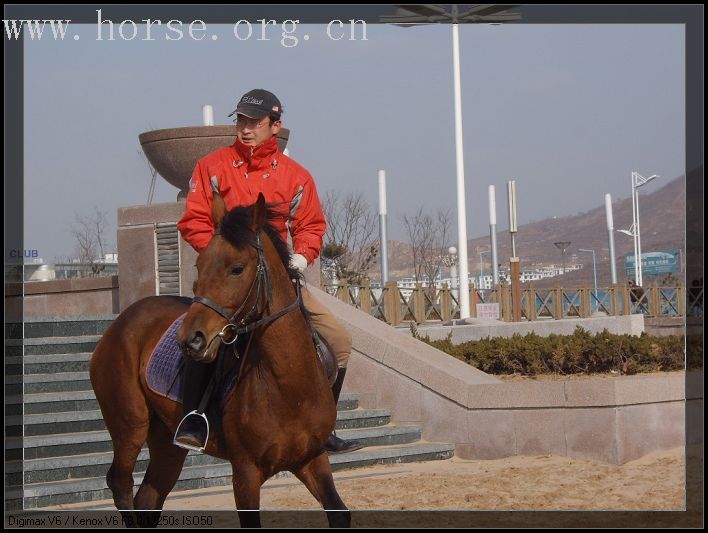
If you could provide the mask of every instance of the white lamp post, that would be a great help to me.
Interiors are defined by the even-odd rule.
[[[468,257],[467,248],[466,207],[464,173],[461,96],[459,37],[458,23],[452,24],[453,42],[454,107],[455,111],[455,133],[457,180],[458,242],[460,289],[460,319],[463,320],[470,317]]]
[[[641,241],[638,200],[638,189],[642,186],[648,183],[659,176],[655,175],[645,178],[637,172],[632,172],[632,188],[633,210],[633,226],[632,231],[634,239],[635,255],[635,266],[636,284],[641,287],[643,284],[641,262]]]
[[[387,214],[386,191],[386,176],[384,170],[379,170],[378,173],[379,197],[379,214],[380,236],[380,253],[381,257],[380,261],[381,269],[381,280],[382,287],[389,281],[388,272],[387,243]]]
[[[467,245],[464,169],[461,104],[460,62],[458,22],[495,23],[517,21],[522,17],[517,13],[504,13],[508,10],[517,6],[495,5],[475,5],[460,14],[458,5],[453,4],[451,14],[439,5],[422,4],[420,5],[401,5],[397,15],[380,17],[380,21],[404,25],[414,25],[420,23],[451,22],[453,39],[453,60],[455,127],[457,182],[458,232],[458,254],[460,293],[460,319],[464,320],[470,317],[468,255]]]
[[[488,185],[488,192],[489,213],[490,233],[490,243],[492,255],[491,261],[492,261],[493,288],[497,286],[499,282],[497,249],[496,232],[496,214],[495,191],[495,185]]]
[[[615,261],[615,248],[613,231],[614,231],[613,217],[611,200],[611,196],[608,192],[605,196],[606,220],[607,224],[608,238],[610,259],[611,273],[611,281],[614,286],[617,282],[617,277]]]

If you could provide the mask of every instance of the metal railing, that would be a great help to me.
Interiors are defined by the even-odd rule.
[[[692,287],[688,292],[685,286],[649,286],[641,293],[632,293],[629,287],[621,285],[606,288],[532,288],[521,289],[521,320],[532,321],[549,319],[584,318],[595,316],[620,316],[641,313],[648,317],[679,317],[703,315],[703,287]],[[445,285],[441,288],[429,288],[417,283],[413,289],[400,289],[395,282],[387,282],[383,288],[371,288],[367,280],[358,285],[348,285],[342,282],[334,285],[325,285],[324,290],[339,299],[373,316],[393,325],[409,322],[420,324],[433,321],[447,322],[460,316],[458,291]],[[505,321],[512,321],[512,308],[511,287],[502,285],[491,289],[482,291],[470,286],[471,318],[477,318],[476,303],[495,303],[499,305],[499,318]]]

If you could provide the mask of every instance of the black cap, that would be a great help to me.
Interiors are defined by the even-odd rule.
[[[250,118],[259,119],[269,115],[277,116],[279,118],[282,112],[282,107],[277,97],[271,92],[261,89],[256,89],[250,91],[243,95],[236,108],[232,113],[227,116],[231,117],[235,114],[242,114]]]

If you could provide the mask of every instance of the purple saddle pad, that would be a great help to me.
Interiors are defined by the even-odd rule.
[[[186,313],[176,319],[163,335],[150,357],[146,371],[146,378],[148,386],[153,392],[179,402],[182,402],[183,393],[182,388],[182,380],[177,375],[182,364],[182,354],[177,342],[177,330],[182,324]]]

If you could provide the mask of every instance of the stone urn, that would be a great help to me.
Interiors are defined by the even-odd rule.
[[[178,199],[185,198],[188,191],[190,178],[198,160],[219,148],[233,144],[236,137],[236,125],[215,125],[162,129],[145,132],[139,135],[140,144],[149,162],[164,179],[179,189]],[[282,128],[277,138],[281,152],[286,147],[290,132],[287,128]]]

